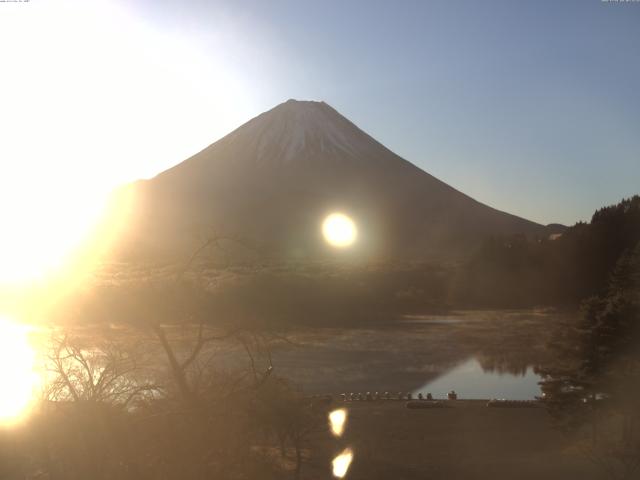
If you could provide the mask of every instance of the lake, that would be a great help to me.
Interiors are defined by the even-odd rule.
[[[449,315],[412,315],[393,325],[370,328],[352,328],[294,329],[289,334],[294,346],[281,346],[274,353],[275,371],[288,378],[310,393],[393,392],[431,393],[439,398],[454,388],[461,398],[502,398],[518,400],[532,399],[540,393],[535,367],[547,364],[553,360],[546,346],[553,324],[563,320],[558,313],[524,310],[520,311],[478,311],[456,312]]]
[[[540,393],[535,367],[544,365],[551,361],[546,344],[551,333],[551,325],[562,320],[558,313],[528,311],[476,311],[456,312],[449,315],[412,315],[401,320],[367,328],[328,328],[294,327],[278,332],[289,340],[274,343],[271,348],[274,374],[283,377],[308,394],[366,392],[396,392],[431,393],[436,397],[443,397],[452,389],[462,398],[504,398],[518,400],[532,399]],[[152,371],[164,372],[166,359],[150,331],[129,332],[126,328],[105,326],[98,328],[78,328],[72,335],[81,335],[89,344],[102,338],[144,346],[146,362]],[[202,352],[203,359],[211,360],[217,371],[247,369],[250,362],[243,348],[231,342],[220,342]],[[177,327],[173,334],[176,345],[189,344],[189,335]],[[266,357],[255,359],[258,371],[267,369]]]
[[[431,393],[436,398],[445,398],[449,391],[454,390],[458,393],[458,397],[462,399],[489,399],[493,398],[517,400],[531,400],[542,393],[538,384],[541,378],[534,371],[534,367],[527,367],[524,373],[516,373],[485,370],[477,358],[473,357],[456,366],[439,377],[427,381],[424,385],[413,391],[414,395]]]

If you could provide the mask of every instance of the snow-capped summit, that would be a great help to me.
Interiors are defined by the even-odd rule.
[[[358,226],[358,244],[351,254],[371,259],[394,258],[415,259],[461,255],[488,235],[516,233],[545,235],[545,227],[483,205],[437,179],[390,151],[324,102],[290,100],[256,117],[192,157],[150,180],[137,183],[134,225],[125,241],[127,251],[158,252],[164,254],[191,251],[212,231],[244,238],[271,256],[296,259],[335,256],[336,252],[326,245],[320,233],[321,220],[329,213],[339,211],[348,214]]]
[[[306,150],[330,154],[342,154],[356,157],[366,144],[363,140],[361,131],[324,102],[288,100],[284,103],[252,120],[240,134],[238,130],[231,135],[230,141],[246,141],[256,148],[256,161],[261,162],[275,161],[286,164]]]
[[[349,157],[353,160],[364,160],[378,157],[372,150],[372,143],[379,144],[329,105],[322,101],[302,101],[290,99],[289,100],[259,115],[221,140],[226,146],[239,149],[247,153],[251,162],[269,166],[284,165],[296,160],[314,160],[320,156],[333,155]]]

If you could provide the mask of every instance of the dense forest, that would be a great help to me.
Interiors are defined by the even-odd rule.
[[[617,204],[596,210],[589,223],[580,222],[568,228],[560,235],[544,239],[529,239],[523,236],[488,239],[461,270],[454,284],[452,303],[475,306],[512,307],[540,305],[577,306],[581,300],[601,292],[605,287],[609,274],[622,254],[640,242],[640,196],[636,195]]]
[[[545,404],[556,426],[576,441],[589,460],[612,479],[635,479],[640,468],[640,435],[637,427],[640,416],[640,286],[640,243],[633,249],[625,250],[616,263],[601,293],[584,300],[581,306],[582,314],[576,323],[556,325],[550,346],[557,360],[540,371],[543,376],[542,388]]]
[[[349,263],[267,263],[238,264],[216,262],[214,257],[203,255],[186,267],[180,264],[168,265],[121,264],[104,266],[82,290],[74,292],[73,298],[59,305],[60,320],[87,323],[115,322],[134,323],[145,317],[161,318],[166,323],[194,322],[235,323],[246,321],[272,325],[350,325],[386,322],[405,314],[438,313],[452,309],[556,307],[576,309],[583,299],[602,292],[608,277],[620,256],[640,242],[640,196],[636,196],[596,211],[589,223],[580,222],[561,233],[544,239],[519,236],[489,238],[466,258],[455,263],[404,263],[384,261],[375,264]]]

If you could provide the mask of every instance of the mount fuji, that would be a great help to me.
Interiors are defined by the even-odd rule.
[[[522,234],[529,236],[548,236],[547,227],[487,206],[458,191],[390,151],[324,102],[289,100],[258,116],[190,158],[150,179],[139,181],[132,185],[135,201],[129,230],[120,246],[120,251],[130,255],[153,257],[183,255],[193,251],[212,234],[242,238],[265,256],[286,260],[345,258],[418,260],[462,257],[489,235]],[[326,245],[321,233],[321,221],[329,214],[337,211],[348,215],[358,226],[358,242],[348,249],[338,250]]]

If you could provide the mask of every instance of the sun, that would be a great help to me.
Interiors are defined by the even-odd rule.
[[[12,8],[3,4],[0,19],[0,46],[11,45],[0,52],[3,74],[0,101],[0,288],[41,284],[70,271],[79,254],[92,261],[98,257],[87,246],[95,231],[101,227],[114,190],[138,179],[150,177],[197,151],[210,142],[212,134],[222,133],[252,110],[250,84],[226,58],[234,48],[235,31],[216,37],[215,53],[204,47],[201,36],[170,32],[141,17],[127,2],[108,0],[50,0]]]
[[[35,350],[31,347],[28,337],[28,327],[16,323],[0,316],[0,384],[2,391],[0,398],[0,426],[6,426],[18,422],[28,410],[35,400],[39,381],[35,368]]]
[[[322,232],[325,239],[332,247],[343,248],[349,247],[354,244],[357,239],[358,234],[356,225],[350,217],[342,213],[332,213],[325,218],[322,225]]]

